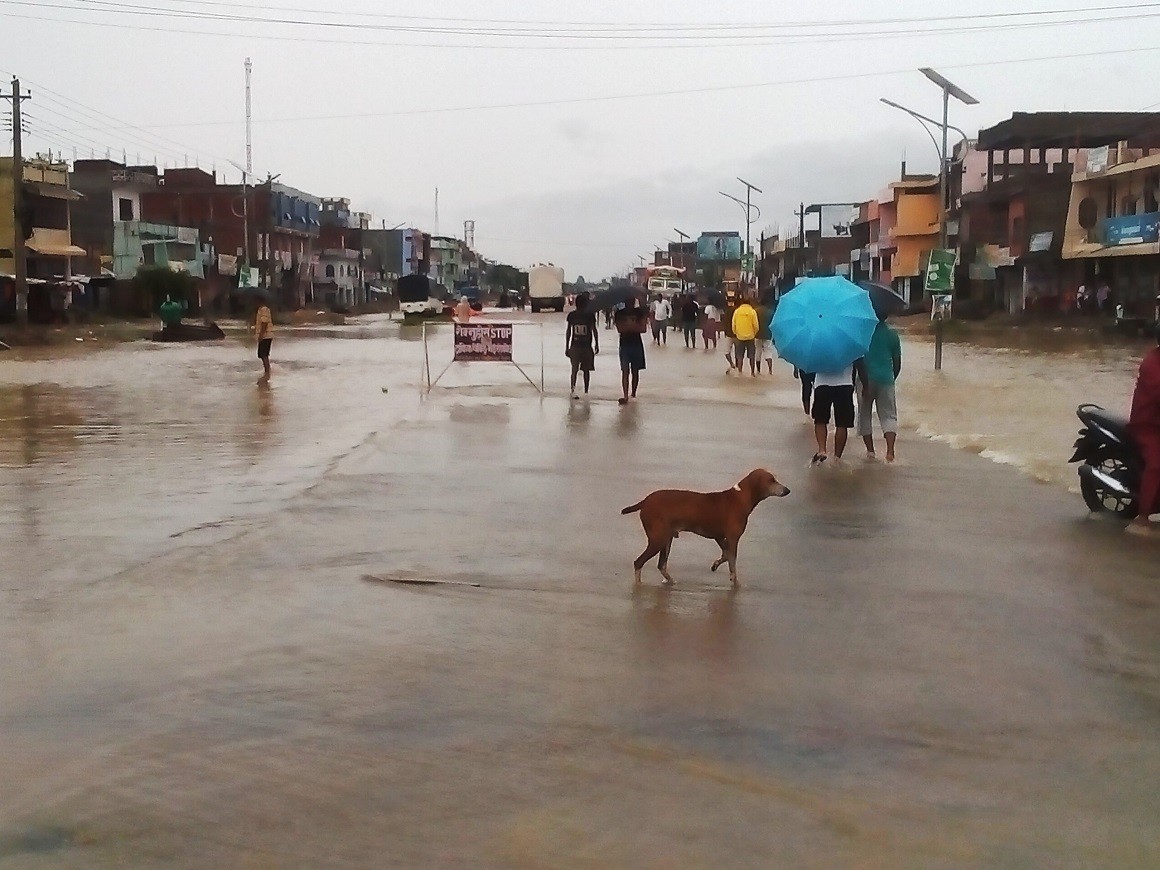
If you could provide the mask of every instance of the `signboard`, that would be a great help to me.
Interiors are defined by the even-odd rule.
[[[849,238],[851,234],[851,225],[859,218],[859,206],[848,204],[835,204],[819,206],[819,213],[820,233],[822,238]]]
[[[218,254],[218,271],[220,275],[234,276],[237,272],[238,258],[234,256],[223,254]]]
[[[513,326],[509,323],[461,324],[457,322],[454,326],[454,351],[453,360],[458,361],[513,361],[512,339],[513,335]]]
[[[1088,149],[1087,156],[1086,169],[1088,174],[1100,173],[1108,168],[1109,160],[1109,146],[1105,145],[1100,147]]]
[[[1048,231],[1033,234],[1030,239],[1029,246],[1029,252],[1042,252],[1049,251],[1051,247],[1053,239],[1053,232]]]
[[[925,291],[933,295],[942,294],[949,294],[953,289],[954,268],[956,260],[956,254],[955,250],[932,249],[930,253],[924,284]]]
[[[743,255],[741,260],[742,264],[741,267],[743,272],[753,273],[755,269],[755,257],[754,253],[750,252]]]
[[[1155,243],[1160,240],[1160,213],[1149,213],[1145,214],[1107,218],[1101,224],[1102,237],[1105,245],[1112,246],[1134,244]]]
[[[740,261],[742,253],[742,241],[739,234],[705,233],[700,236],[697,241],[697,260],[732,261]]]

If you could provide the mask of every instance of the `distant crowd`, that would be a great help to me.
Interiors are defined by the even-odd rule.
[[[653,347],[666,347],[669,329],[679,332],[687,349],[696,349],[699,333],[702,351],[716,350],[722,334],[725,338],[726,375],[743,376],[747,364],[751,378],[760,375],[764,361],[768,375],[772,376],[775,353],[772,324],[777,304],[765,305],[752,296],[738,296],[731,306],[720,307],[711,299],[688,292],[669,298],[637,292],[630,292],[622,302],[604,309],[605,326],[618,332],[622,394],[618,401],[622,407],[637,397],[641,373],[646,367],[644,336],[651,333]],[[898,335],[884,320],[878,324],[865,357],[837,372],[802,372],[794,367],[793,376],[800,381],[803,408],[813,421],[817,447],[812,462],[821,465],[829,455],[829,426],[834,423],[833,456],[842,458],[850,430],[856,426],[870,458],[876,458],[872,422],[876,412],[886,443],[886,461],[894,461],[898,419],[894,384],[901,371],[901,344]],[[599,342],[597,316],[588,293],[580,293],[567,317],[565,352],[571,362],[571,399],[578,400],[577,383],[582,377],[584,393],[588,393]]]

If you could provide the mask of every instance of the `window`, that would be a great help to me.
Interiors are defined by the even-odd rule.
[[[121,221],[131,221],[135,219],[132,199],[126,198],[118,198],[118,219]]]
[[[325,276],[328,278],[335,278],[335,269],[333,265],[328,264],[325,269]]]

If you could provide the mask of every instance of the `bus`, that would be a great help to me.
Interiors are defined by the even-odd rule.
[[[685,269],[669,265],[646,266],[647,277],[646,286],[650,299],[657,294],[668,298],[683,292],[685,286],[684,277]]]

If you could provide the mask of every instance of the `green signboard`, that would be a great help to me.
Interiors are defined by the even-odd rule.
[[[930,252],[929,260],[925,276],[924,288],[927,293],[934,295],[951,293],[953,289],[954,268],[956,260],[956,252],[952,250],[935,249]]]
[[[755,269],[755,257],[754,253],[750,252],[743,255],[741,259],[741,267],[743,272],[753,273]]]

